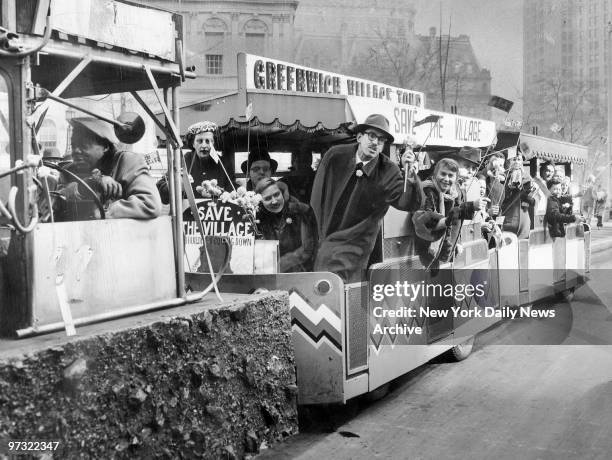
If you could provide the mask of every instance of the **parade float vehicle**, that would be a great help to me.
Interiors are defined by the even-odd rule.
[[[222,255],[218,263],[207,263],[210,273],[185,271],[185,241],[201,245],[205,226],[183,221],[182,184],[189,182],[182,161],[179,128],[206,119],[219,123],[221,140],[219,147],[232,165],[236,151],[247,151],[258,142],[270,151],[291,152],[296,156],[322,153],[332,144],[352,141],[351,123],[361,122],[371,113],[382,113],[391,121],[392,131],[400,145],[411,136],[423,151],[456,151],[465,146],[489,149],[495,137],[493,122],[427,110],[422,93],[249,55],[239,55],[239,91],[178,110],[178,87],[189,74],[182,61],[182,26],[180,16],[127,2],[87,2],[85,22],[82,2],[23,1],[11,21],[3,17],[3,24],[20,36],[4,33],[0,65],[2,77],[2,124],[5,132],[0,197],[3,202],[0,232],[0,315],[3,335],[25,336],[64,329],[74,332],[74,326],[181,304],[200,299],[218,283],[219,291],[249,294],[260,288],[288,290],[299,390],[298,399],[301,404],[339,403],[375,390],[447,350],[460,360],[469,354],[475,334],[499,320],[499,316],[477,321],[464,318],[415,318],[406,326],[413,332],[373,334],[375,300],[371,297],[371,284],[422,283],[430,277],[412,251],[414,235],[409,214],[392,211],[386,216],[371,263],[367,282],[346,284],[334,273],[279,274],[270,245],[253,244],[251,269],[231,265],[231,253],[240,254],[239,246],[229,247],[227,235],[218,234]],[[37,154],[47,105],[58,103],[114,124],[118,138],[128,144],[142,135],[139,118],[132,116],[103,116],[86,97],[129,92],[147,115],[154,115],[139,93],[147,89],[164,114],[155,122],[167,139],[168,174],[172,190],[169,215],[148,221],[125,219],[76,220],[65,223],[38,222],[37,199],[41,185],[30,155]],[[494,309],[530,303],[549,293],[572,289],[582,280],[589,248],[583,233],[569,229],[566,250],[573,257],[553,258],[555,274],[550,292],[533,288],[526,270],[533,268],[531,238],[526,244],[505,233],[503,247],[489,248],[475,223],[462,228],[463,253],[449,266],[453,284],[477,282],[488,286],[482,298],[483,305]],[[502,268],[512,268],[519,281],[507,290]],[[205,219],[233,219],[232,212],[203,212]],[[186,186],[190,214],[199,214]],[[399,318],[384,318],[388,329],[403,321]],[[392,145],[387,153],[394,159],[399,145]],[[128,27],[136,22],[148,25],[146,30]],[[469,311],[469,302],[459,301],[455,306]],[[246,232],[239,241],[243,246],[251,236]],[[427,307],[427,296],[419,297],[420,306]],[[134,273],[145,283],[134,282]]]
[[[39,222],[39,196],[44,196],[43,177],[36,177],[41,165],[34,160],[52,139],[58,146],[66,139],[66,153],[69,149],[70,129],[65,117],[92,116],[114,125],[116,136],[123,144],[135,144],[148,131],[155,138],[155,119],[149,106],[162,107],[165,117],[162,127],[168,134],[169,168],[172,186],[180,187],[181,156],[172,154],[182,146],[177,128],[179,87],[185,79],[193,77],[182,64],[183,17],[174,13],[127,2],[42,1],[2,2],[3,24],[0,70],[2,137],[0,176],[0,261],[0,313],[2,334],[22,336],[65,329],[74,331],[74,326],[196,300],[205,294],[185,294],[182,261],[183,244],[181,215],[175,213],[173,204],[169,214],[152,220],[104,219],[104,209],[94,191],[82,183],[83,199],[99,209],[100,220],[88,220],[78,217],[68,222]],[[117,115],[127,99],[143,114],[150,128],[145,130],[144,119],[134,113]],[[56,130],[52,137],[45,136],[46,126],[59,128],[63,124],[63,140]],[[48,168],[62,170],[62,161],[44,161]]]
[[[449,301],[433,296],[421,296],[410,305],[398,296],[373,296],[374,285],[423,284],[432,283],[432,274],[424,269],[414,251],[414,228],[409,214],[391,208],[385,218],[363,283],[346,284],[333,273],[277,273],[277,267],[255,265],[251,273],[223,275],[220,284],[221,291],[248,293],[260,288],[288,290],[290,296],[292,328],[296,357],[300,404],[342,403],[354,397],[386,388],[389,382],[444,352],[459,360],[468,356],[472,349],[475,335],[506,316],[504,312],[511,307],[528,306],[545,297],[570,291],[583,282],[590,249],[588,234],[581,225],[569,225],[566,238],[551,240],[542,226],[533,230],[529,239],[519,241],[514,234],[506,232],[493,248],[481,235],[479,223],[465,222],[461,230],[462,253],[451,263],[440,266],[452,285],[480,284],[487,287],[479,300],[461,298]],[[350,126],[362,122],[373,112],[388,117],[396,144],[383,151],[397,162],[398,151],[407,140],[415,144],[415,151],[428,153],[430,158],[459,153],[463,147],[480,148],[482,165],[487,155],[495,150],[496,134],[493,122],[426,109],[423,93],[258,56],[238,54],[238,91],[180,108],[183,127],[205,119],[219,124],[218,142],[230,169],[238,165],[237,153],[263,147],[269,151],[291,156],[293,165],[310,164],[311,154],[323,154],[331,145],[354,141]],[[437,302],[449,310],[454,306],[460,314],[450,317],[380,318],[380,307],[387,310],[433,306]],[[584,148],[574,145],[556,146],[555,152],[566,156],[569,161],[584,162]],[[209,274],[193,273],[186,274],[186,283],[196,290],[210,283]],[[297,168],[288,174],[276,173],[290,182],[295,174],[304,174],[298,184],[308,183],[313,170]],[[487,318],[469,318],[475,304],[496,311]]]

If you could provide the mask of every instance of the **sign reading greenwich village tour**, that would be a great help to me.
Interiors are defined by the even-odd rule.
[[[424,108],[425,104],[425,96],[423,92],[415,91],[391,86],[386,84],[307,67],[287,62],[254,55],[245,54],[246,90],[268,91],[282,93],[293,92],[307,94],[326,94],[361,97],[365,100],[383,100],[403,105]]]
[[[254,230],[252,222],[244,217],[245,212],[242,207],[233,203],[209,200],[197,200],[198,212],[198,217],[202,222],[212,266],[215,272],[220,269],[228,249],[224,241],[225,237],[230,240],[231,246],[231,256],[229,266],[225,273],[248,274],[253,273],[254,259]],[[189,208],[184,211],[183,220],[185,239],[185,253],[187,268],[192,271],[209,272],[209,268],[203,248],[203,242],[196,222]]]
[[[347,119],[361,124],[371,113],[380,113],[390,121],[390,129],[397,145],[411,139],[416,140],[419,145],[437,145],[451,147],[462,147],[467,146],[480,148],[494,143],[496,135],[495,122],[425,109],[425,93],[392,86],[382,83],[303,66],[298,64],[243,53],[244,65],[239,70],[244,80],[247,91],[281,94],[297,94],[305,96],[333,95],[346,98],[353,120]],[[426,121],[434,114],[437,121],[431,123]]]

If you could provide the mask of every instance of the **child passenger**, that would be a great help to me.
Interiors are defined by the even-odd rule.
[[[455,185],[460,167],[457,162],[451,159],[443,158],[436,164],[432,177],[422,183],[423,199],[420,209],[414,213],[413,220],[415,226],[416,240],[416,250],[424,266],[428,267],[435,261],[446,262],[452,260],[453,254],[451,254],[462,220],[472,218],[475,211],[485,208],[487,199],[482,197],[470,202],[462,202],[459,194]],[[440,242],[435,248],[433,242]]]
[[[554,179],[549,182],[549,191],[550,195],[548,199],[545,220],[549,230],[550,236],[554,238],[559,237],[566,237],[565,224],[576,222],[576,215],[563,213],[562,208],[562,203],[561,199],[562,195],[562,183],[558,180]]]

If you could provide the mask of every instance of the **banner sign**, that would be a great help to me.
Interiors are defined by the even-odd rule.
[[[362,123],[371,113],[378,113],[383,115],[389,120],[391,133],[394,137],[396,145],[411,139],[415,140],[417,145],[429,145],[455,147],[484,147],[495,143],[496,134],[495,123],[492,121],[479,119],[426,109],[414,107],[407,107],[396,103],[385,101],[365,101],[361,98],[349,96],[347,100],[353,115],[355,123]]]
[[[423,108],[425,104],[425,93],[395,87],[381,83],[302,66],[287,62],[253,55],[246,54],[246,90],[263,90],[276,93],[293,92],[308,94],[328,94],[358,97],[368,101],[379,100],[395,103],[404,106],[410,106]]]
[[[165,11],[121,2],[114,0],[99,1],[95,0],[53,0],[51,4],[51,11],[54,29],[65,33],[108,44],[157,56],[171,61],[175,61],[175,28],[172,17],[172,13]]]
[[[232,246],[230,264],[226,273],[233,273],[248,274],[253,273],[254,257],[254,230],[250,221],[243,219],[244,211],[241,207],[232,203],[213,202],[212,200],[198,200],[198,217],[202,222],[207,240],[207,245],[212,265],[215,271],[219,269],[227,251],[223,237],[229,238]],[[192,215],[190,209],[186,209],[183,214],[183,220],[185,240],[185,253],[187,260],[187,267],[192,271],[209,272],[205,255],[201,250],[203,243],[197,224]]]
[[[491,96],[491,97],[488,103],[489,106],[493,107],[508,113],[512,108],[514,104],[513,101],[508,100],[504,98],[497,96]]]

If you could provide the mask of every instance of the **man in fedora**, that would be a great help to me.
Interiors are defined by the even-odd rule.
[[[459,168],[457,183],[459,190],[463,197],[464,201],[472,201],[480,196],[480,186],[479,181],[475,177],[480,165],[480,161],[481,153],[480,149],[471,147],[462,147],[458,152],[450,154],[449,157],[457,161]]]
[[[80,206],[79,202],[93,201],[87,190],[75,180],[74,175],[83,179],[98,196],[105,208],[106,218],[123,218],[150,219],[159,216],[161,212],[161,200],[143,155],[131,152],[119,151],[116,146],[119,142],[110,123],[95,118],[82,117],[69,120],[73,130],[71,140],[73,161],[66,167],[66,171],[61,176],[55,193],[62,197],[63,207],[63,220],[77,220],[98,217],[96,206]]]
[[[381,154],[385,143],[395,141],[389,129],[389,122],[383,115],[373,114],[355,128],[357,144],[333,146],[324,154],[315,177],[311,199],[311,204],[316,217],[319,234],[319,248],[315,262],[314,271],[330,271],[337,274],[346,282],[360,281],[374,246],[384,216],[390,205],[402,210],[418,209],[418,192],[415,185],[416,172],[414,166],[414,155],[408,148],[402,157],[402,165],[410,164],[408,186],[404,191],[404,182],[399,167],[386,156]]]
[[[269,178],[276,172],[278,165],[277,161],[271,158],[267,150],[258,148],[250,151],[246,161],[242,162],[241,167],[242,171],[247,177],[246,189],[250,191],[255,189],[259,181],[265,178]]]

